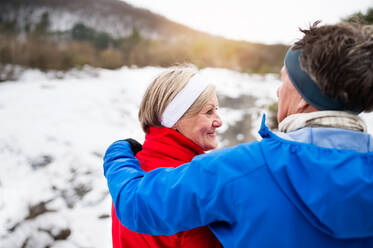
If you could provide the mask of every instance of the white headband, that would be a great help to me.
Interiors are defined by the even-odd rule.
[[[163,113],[161,117],[161,122],[162,126],[170,128],[176,123],[189,108],[200,95],[207,87],[211,82],[209,78],[205,73],[199,72],[193,76],[186,85],[172,100],[168,105]]]

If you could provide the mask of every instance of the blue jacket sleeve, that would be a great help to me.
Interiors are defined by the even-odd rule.
[[[140,169],[139,162],[134,156],[128,143],[124,141],[117,141],[108,148],[104,158],[104,172],[115,207],[118,218],[127,228],[136,232],[155,235],[169,235],[200,226],[204,226],[217,221],[234,222],[234,211],[231,206],[231,193],[223,187],[236,176],[228,171],[215,168],[220,165],[224,167],[224,163],[215,163],[212,153],[195,157],[192,162],[175,168],[159,168],[147,173]]]

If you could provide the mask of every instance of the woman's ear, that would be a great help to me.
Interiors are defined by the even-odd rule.
[[[178,126],[179,121],[178,121],[170,128],[177,131],[179,124]]]

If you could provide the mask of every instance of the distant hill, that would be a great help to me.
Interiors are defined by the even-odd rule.
[[[130,35],[133,28],[137,28],[144,37],[156,38],[181,37],[204,35],[203,33],[171,21],[160,15],[153,13],[148,10],[134,7],[122,1],[114,0],[0,0],[0,15],[3,20],[15,20],[21,26],[28,22],[35,25],[46,11],[49,15],[51,23],[51,30],[56,31],[65,31],[70,29],[77,23],[82,23],[99,31],[107,32],[115,37],[122,37]]]
[[[153,65],[167,66],[177,63],[193,63],[200,67],[222,67],[252,73],[278,72],[282,65],[283,57],[287,48],[286,44],[267,45],[242,41],[229,40],[222,37],[208,34],[171,21],[161,15],[155,14],[145,9],[134,7],[122,1],[114,0],[0,0],[0,70],[2,64],[15,64],[47,70],[51,69],[64,70],[86,64],[94,66],[109,68],[117,68],[124,65],[136,65],[140,66]]]

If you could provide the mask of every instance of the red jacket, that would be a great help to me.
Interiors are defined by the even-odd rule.
[[[168,128],[150,127],[148,132],[145,137],[145,141],[143,145],[143,150],[139,152],[136,156],[139,160],[142,170],[149,171],[161,167],[176,167],[184,163],[191,161],[193,157],[199,154],[204,153],[202,149],[193,142],[181,134],[174,130]],[[163,247],[181,247],[194,248],[221,247],[220,243],[207,226],[197,228],[179,233],[169,236],[154,236],[132,232],[121,224],[116,216],[114,206],[112,206],[112,236],[114,248],[121,248]]]

